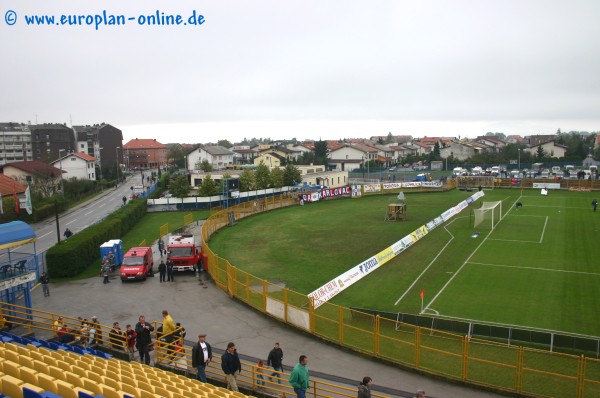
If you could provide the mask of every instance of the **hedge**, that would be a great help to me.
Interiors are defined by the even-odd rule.
[[[87,269],[89,265],[100,258],[100,245],[108,241],[125,235],[145,215],[147,207],[147,200],[133,199],[125,206],[114,212],[103,220],[96,224],[87,228],[47,250],[46,261],[49,273],[54,277],[71,277],[79,274]]]

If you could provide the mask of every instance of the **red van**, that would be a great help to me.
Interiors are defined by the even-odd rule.
[[[153,262],[153,258],[152,249],[149,247],[132,247],[125,253],[122,264],[120,268],[121,281],[131,280],[144,279],[152,274]]]

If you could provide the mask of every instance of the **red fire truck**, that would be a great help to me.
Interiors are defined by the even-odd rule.
[[[174,235],[169,238],[167,249],[168,255],[174,266],[174,271],[196,271],[196,269],[201,270],[202,255],[201,254],[201,247],[195,243],[193,235]]]

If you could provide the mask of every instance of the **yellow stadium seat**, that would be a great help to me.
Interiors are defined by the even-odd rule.
[[[63,360],[58,360],[56,366],[64,371],[68,371],[71,372],[72,370],[72,365]]]
[[[82,378],[78,374],[72,373],[74,372],[65,371],[64,373],[65,377],[64,380],[73,385],[76,387],[79,387],[83,388],[84,386]]]
[[[122,387],[122,383],[121,383],[117,380],[105,376],[105,377],[101,378],[103,379],[103,384],[107,385],[107,386],[111,387],[117,391],[119,391]]]
[[[195,387],[191,387],[190,389],[190,393],[194,396],[203,397],[207,397],[209,396],[207,392],[202,390]]]
[[[4,374],[9,375],[16,378],[20,378],[20,372],[19,370],[20,366],[17,362],[9,361],[11,360],[7,360],[3,361],[3,368],[2,370]]]
[[[103,384],[98,385],[102,388],[102,396],[106,398],[122,398],[122,396],[118,391],[111,387]]]
[[[159,398],[160,396],[151,392],[143,390],[141,390],[141,396],[140,394],[139,398]]]
[[[49,374],[49,372],[48,365],[43,361],[38,360],[34,360],[33,362],[34,370],[35,370],[39,373]]]
[[[16,345],[17,351],[17,352],[19,355],[28,356],[29,354],[29,350],[24,346],[20,345]]]
[[[20,356],[19,359],[19,365],[30,368],[33,368],[33,361],[34,359],[28,356]]]
[[[44,356],[41,352],[37,351],[31,351],[29,357],[34,360],[38,360],[43,361]]]
[[[17,378],[10,375],[4,374],[0,379],[2,393],[13,398],[23,397],[22,387],[20,386],[24,384],[23,381]]]
[[[72,372],[80,377],[88,377],[88,372],[84,367],[80,367],[79,365],[72,367]]]
[[[33,352],[37,352],[38,351],[38,347],[37,347],[30,343],[29,344],[28,342],[27,347],[29,350],[29,351]]]
[[[141,392],[140,389],[134,386],[128,384],[122,383],[121,387],[121,391],[122,391],[134,397],[139,397],[141,396]]]
[[[19,354],[16,350],[8,349],[4,351],[4,359],[7,360],[14,361],[12,362],[18,363],[19,359]]]
[[[49,366],[48,369],[49,369],[49,373],[48,374],[57,380],[61,380],[65,381],[66,380],[66,376],[64,376],[64,370],[58,367],[54,366]]]
[[[106,371],[105,368],[101,367],[97,365],[93,365],[91,368],[91,372],[92,372],[100,376],[105,376]]]
[[[135,377],[130,373],[127,374],[123,373],[122,372],[120,379],[122,384],[127,384],[132,386],[137,387],[137,381]],[[145,378],[144,380],[141,381],[145,381]]]
[[[97,383],[104,383],[104,376],[100,375],[101,374],[96,373],[92,370],[90,371],[88,371],[87,376],[90,380],[92,380]]]
[[[38,372],[37,376],[38,380],[38,385],[45,390],[49,391],[53,393],[58,394],[58,387],[56,383],[56,379],[47,374]]]
[[[154,393],[154,388],[151,384],[144,382],[138,380],[137,387],[144,391],[148,391],[149,392]]]
[[[26,383],[28,383],[36,385],[38,384],[38,380],[37,373],[34,369],[27,367],[21,367],[20,370],[20,376],[19,378]]]
[[[77,360],[79,361],[76,361],[76,366],[79,368],[86,370],[91,370],[92,364],[89,363],[89,362],[81,360]]]
[[[77,364],[78,360],[76,358],[72,358],[72,357],[68,355],[64,355],[62,359],[62,361],[70,365],[71,366],[77,366]]]
[[[168,390],[164,387],[159,387],[155,386],[154,392],[155,394],[165,398],[172,398],[171,393],[172,392]]]
[[[25,383],[20,386],[22,391],[23,388],[27,388],[39,394],[41,394],[45,392],[46,391],[42,388],[36,385],[28,383]],[[22,398],[22,394],[21,396],[18,398]],[[15,398],[17,397],[12,397]]]
[[[53,357],[49,355],[45,355],[43,359],[43,362],[50,366],[53,366],[58,367],[58,361]]]
[[[120,380],[120,377],[118,372],[116,372],[112,369],[108,368],[105,372],[105,377],[110,378],[117,381]]]
[[[88,378],[84,377],[82,377],[83,385],[85,389],[93,392],[93,395],[102,395],[102,389],[100,386],[100,384]]]
[[[49,351],[49,355],[55,359],[58,360],[62,360],[63,358],[63,356],[60,351]]]
[[[57,394],[62,396],[64,398],[77,398],[77,394],[73,395],[76,387],[69,383],[65,381],[61,380],[56,380],[57,388],[58,388],[58,392]]]

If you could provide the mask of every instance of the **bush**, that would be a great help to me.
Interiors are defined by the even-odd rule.
[[[100,245],[111,239],[116,239],[129,231],[146,213],[146,201],[136,199],[130,201],[128,205],[119,209],[98,223],[85,229],[58,245],[53,246],[47,251],[46,260],[49,273],[55,277],[71,277],[79,274],[87,269],[89,265],[100,258]]]

